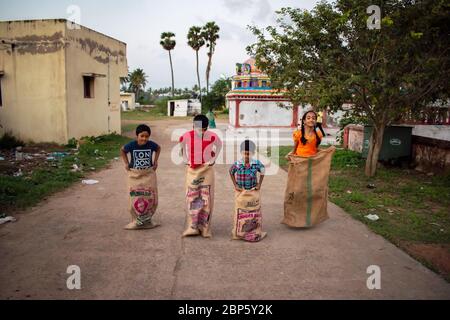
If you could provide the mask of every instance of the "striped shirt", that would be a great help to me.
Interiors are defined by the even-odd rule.
[[[257,172],[260,172],[263,176],[265,173],[265,167],[260,161],[255,159],[251,159],[249,164],[246,166],[245,162],[241,159],[233,164],[229,171],[231,175],[235,176],[236,182],[239,188],[250,190],[256,187],[258,182],[257,179]]]

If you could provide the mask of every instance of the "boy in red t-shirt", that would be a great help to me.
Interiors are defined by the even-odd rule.
[[[214,197],[215,175],[213,167],[217,157],[221,152],[222,142],[216,134],[208,130],[208,118],[202,114],[194,118],[194,123],[193,130],[186,133],[180,139],[181,149],[181,153],[187,166],[186,175],[186,205],[187,211],[186,222],[186,229],[182,236],[193,236],[200,235],[206,238],[211,237],[211,218],[213,213],[214,203]]]
[[[220,152],[222,147],[222,142],[218,136],[213,132],[208,130],[209,119],[203,115],[199,115],[194,118],[193,130],[185,133],[184,135],[180,137],[179,141],[181,145],[181,151],[186,165],[189,165],[193,170],[207,163],[210,166],[214,165],[217,156]]]

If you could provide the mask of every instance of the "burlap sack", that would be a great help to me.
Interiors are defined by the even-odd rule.
[[[144,229],[157,227],[159,225],[152,220],[158,207],[158,200],[157,177],[155,171],[152,169],[140,170],[131,169],[128,173],[129,206],[132,222],[124,228],[129,229],[139,229],[144,228]]]
[[[235,191],[235,208],[233,218],[233,225],[232,236],[233,240],[244,240],[250,242],[259,242],[268,234],[262,231],[262,218],[260,198],[260,190],[244,190],[240,192]]]
[[[308,158],[301,157],[293,155],[289,155],[286,157],[289,161],[287,189],[286,187],[284,206],[284,218],[282,223],[292,227],[311,227],[321,223],[329,218],[327,210],[328,194],[328,183],[332,157],[335,151],[335,147],[332,147],[319,151],[315,156]]]
[[[208,238],[212,236],[211,231],[211,218],[214,206],[214,191],[215,179],[214,168],[208,165],[204,165],[195,169],[188,167],[186,174],[186,204],[187,208],[186,223],[187,227],[182,237],[188,236],[192,236],[201,234],[203,237]]]

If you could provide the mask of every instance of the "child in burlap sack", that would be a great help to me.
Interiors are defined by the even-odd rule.
[[[136,130],[136,139],[121,148],[121,154],[128,176],[129,209],[132,221],[124,228],[127,230],[150,229],[159,226],[153,220],[158,204],[158,195],[156,171],[158,167],[158,161],[161,150],[160,146],[154,142],[149,140],[151,133],[151,129],[146,125],[139,125]],[[130,162],[127,154],[131,155]]]
[[[288,161],[288,179],[285,193],[284,210],[284,217],[282,223],[291,227],[302,228],[309,228],[319,224],[329,219],[327,203],[328,203],[328,184],[331,161],[335,148],[319,149],[324,133],[317,125],[317,114],[313,111],[307,111],[303,116],[299,125],[299,130],[295,131],[293,135],[294,143],[294,149],[286,157]]]
[[[220,153],[222,146],[222,142],[218,136],[213,132],[208,130],[209,121],[207,117],[203,115],[199,115],[194,118],[193,130],[185,133],[179,140],[181,147],[181,154],[187,167],[185,184],[186,192],[186,206],[187,210],[186,219],[186,229],[182,236],[195,236],[200,235],[206,238],[211,238],[211,218],[213,213],[214,203],[214,196],[215,178],[214,165],[217,157]]]
[[[250,242],[257,242],[263,239],[267,235],[262,230],[262,218],[260,198],[260,191],[262,183],[264,179],[265,169],[264,165],[258,160],[253,158],[257,146],[251,141],[247,140],[241,144],[241,151],[242,159],[234,163],[229,172],[235,188],[235,208],[233,216],[233,223],[232,238],[235,240],[241,239]],[[258,182],[258,171],[260,174]]]

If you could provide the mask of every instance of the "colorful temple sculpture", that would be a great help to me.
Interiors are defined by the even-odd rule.
[[[232,79],[232,90],[226,95],[226,102],[229,109],[229,119],[231,128],[286,128],[288,129],[296,127],[299,114],[299,107],[294,105],[280,92],[272,89],[270,78],[259,70],[255,65],[255,59],[251,58],[241,64],[236,64],[236,74]]]

